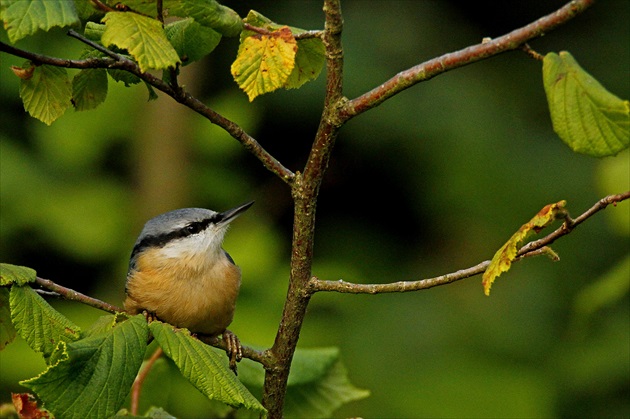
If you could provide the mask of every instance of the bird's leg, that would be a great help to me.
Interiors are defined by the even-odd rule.
[[[237,375],[237,362],[240,362],[243,356],[242,350],[242,346],[237,336],[231,331],[226,329],[223,333],[222,337],[226,344],[226,351],[228,356],[230,360],[229,362],[230,368]]]
[[[147,310],[143,310],[142,313],[145,317],[147,321],[147,323],[150,323],[156,320],[158,320],[157,315],[154,313],[148,312]]]

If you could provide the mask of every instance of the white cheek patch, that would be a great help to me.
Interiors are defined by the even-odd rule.
[[[211,226],[204,231],[200,233],[177,239],[172,242],[168,243],[162,247],[161,252],[162,256],[171,259],[188,259],[196,256],[200,254],[206,254],[209,256],[220,251],[226,228],[220,228],[217,229]]]

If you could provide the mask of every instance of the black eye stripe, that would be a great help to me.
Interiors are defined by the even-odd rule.
[[[220,215],[218,214],[214,216],[204,219],[204,220],[192,222],[177,230],[158,235],[150,235],[145,237],[134,246],[131,256],[132,259],[140,252],[145,249],[152,247],[162,247],[171,241],[181,238],[187,237],[191,235],[196,234],[206,229],[210,224],[214,224],[220,221]]]

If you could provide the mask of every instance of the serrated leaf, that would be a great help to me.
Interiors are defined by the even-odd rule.
[[[0,287],[0,350],[4,349],[6,346],[14,340],[17,334],[14,326],[11,320],[11,315],[9,297],[9,289],[5,287]]]
[[[148,338],[148,327],[144,315],[137,315],[119,324],[108,333],[100,334],[68,344],[61,342],[57,350],[58,354],[52,356],[57,360],[46,371],[34,378],[19,383],[35,391],[44,404],[56,417],[72,419],[105,418],[114,415],[125,400],[142,362]]]
[[[215,30],[221,34],[228,37],[236,36],[243,30],[243,22],[239,15],[233,10],[220,4],[214,0],[189,0],[185,1],[177,0],[165,0],[164,7],[169,9],[170,14],[184,18],[191,17],[200,24]]]
[[[174,330],[172,326],[158,321],[149,323],[151,332],[167,356],[174,361],[184,377],[190,381],[200,392],[210,399],[219,401],[237,408],[244,408],[262,412],[266,411],[257,399],[251,394],[228,368],[222,356],[213,348],[196,339],[191,337],[189,332],[185,329]]]
[[[221,35],[217,32],[210,28],[202,26],[191,18],[187,18],[169,24],[165,26],[166,36],[177,52],[184,65],[186,65],[200,59],[214,50],[221,40]]]
[[[297,50],[297,43],[288,27],[284,27],[265,35],[258,34],[247,37],[241,42],[236,59],[231,67],[231,72],[238,85],[248,95],[250,102],[259,95],[273,91],[285,85],[295,65],[295,58]]]
[[[127,50],[134,58],[143,72],[152,69],[165,69],[176,66],[180,61],[177,53],[166,37],[161,23],[157,20],[134,13],[120,12],[110,12],[103,18],[106,28],[101,38],[102,44],[106,46],[114,45]]]
[[[349,380],[346,369],[340,358],[338,348],[311,348],[307,349],[299,349],[295,352],[290,373],[285,401],[284,417],[306,418],[317,417],[332,417],[334,411],[343,405],[369,396],[369,391],[357,388]],[[261,366],[248,360],[243,360],[239,368],[239,376],[246,385],[262,389],[264,378],[264,372]]]
[[[106,25],[93,22],[87,22],[85,26],[84,32],[84,36],[88,39],[100,43],[102,36],[106,29]],[[89,50],[93,51],[92,49]]]
[[[39,30],[47,31],[53,27],[58,26],[63,27],[78,24],[79,20],[73,1],[27,0],[29,1],[17,1],[9,2],[8,6],[3,9],[2,17],[4,21],[4,27],[7,31],[9,40],[13,43],[27,36],[32,35]]]
[[[317,38],[298,40],[297,42],[298,48],[295,60],[295,66],[285,84],[285,88],[298,88],[309,81],[315,80],[321,72],[325,63],[325,48],[321,39]]]
[[[554,130],[573,151],[597,157],[611,156],[630,146],[630,102],[621,99],[608,91],[594,78],[580,67],[570,53],[562,51],[558,54],[550,53],[545,56],[543,63],[543,80]]]
[[[295,65],[283,88],[298,88],[307,82],[316,79],[321,72],[325,63],[325,48],[320,38],[309,38],[305,39],[297,40],[297,52],[295,58]],[[278,30],[284,26],[276,23],[259,13],[251,9],[244,21],[252,26],[272,31]],[[295,36],[308,32],[303,29],[294,27],[289,27],[291,33]],[[241,43],[249,36],[257,35],[254,31],[244,30],[241,34]]]
[[[126,71],[117,69],[107,69],[108,73],[112,78],[114,80],[118,82],[123,82],[126,88],[132,85],[139,84],[142,80],[135,75]]]
[[[34,351],[38,352],[48,359],[56,349],[59,342],[73,342],[80,338],[80,328],[52,307],[29,286],[12,286],[10,294],[11,319],[18,333]]]
[[[49,125],[66,112],[67,108],[71,106],[72,91],[70,82],[68,78],[66,69],[47,65],[35,66],[31,77],[25,80],[21,78],[20,85],[20,96],[23,102],[25,110],[33,117]],[[21,67],[26,70],[33,66],[32,62],[27,62]]]
[[[483,275],[482,283],[485,295],[489,295],[491,286],[496,278],[510,269],[512,261],[514,260],[523,241],[533,233],[537,233],[555,220],[564,216],[565,212],[564,207],[567,202],[563,200],[553,204],[549,204],[544,207],[528,222],[520,227],[518,231],[496,252],[490,264]]]
[[[4,263],[0,263],[0,286],[4,286],[13,284],[24,285],[36,281],[36,271],[32,268]]]
[[[72,82],[73,94],[73,103],[77,111],[89,110],[95,108],[99,105],[104,102],[107,96],[108,86],[107,73],[105,69],[83,69],[74,77]]]

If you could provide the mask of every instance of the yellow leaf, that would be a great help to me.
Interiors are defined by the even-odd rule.
[[[257,34],[247,37],[241,42],[236,59],[231,67],[231,72],[238,85],[248,95],[250,102],[258,95],[273,91],[284,86],[295,65],[295,58],[297,50],[297,43],[289,28],[285,26],[268,34]]]
[[[537,233],[556,219],[564,215],[564,207],[567,202],[563,200],[553,204],[549,204],[544,207],[527,223],[521,226],[517,232],[496,252],[490,264],[483,275],[482,284],[484,288],[484,294],[489,295],[491,287],[495,279],[503,273],[509,270],[512,262],[515,258],[522,242],[533,233]]]

